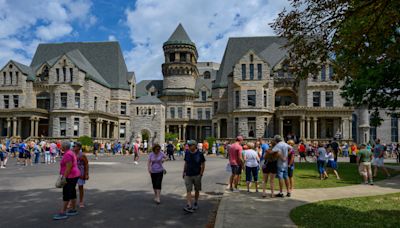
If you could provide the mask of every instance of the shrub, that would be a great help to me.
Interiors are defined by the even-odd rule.
[[[165,133],[165,140],[166,142],[171,141],[174,143],[175,143],[177,138],[178,138],[178,134],[174,133]]]
[[[84,146],[89,146],[89,147],[93,146],[93,141],[91,137],[87,136],[83,136],[79,137],[77,141],[81,143],[83,147]]]

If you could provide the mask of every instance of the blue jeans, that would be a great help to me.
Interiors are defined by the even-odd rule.
[[[51,152],[47,151],[45,153],[45,163],[50,163],[51,159],[50,158],[50,153]]]
[[[319,174],[323,174],[325,171],[325,160],[317,160],[317,165]]]
[[[40,160],[40,153],[35,153],[35,157],[34,162],[36,164],[38,164]]]

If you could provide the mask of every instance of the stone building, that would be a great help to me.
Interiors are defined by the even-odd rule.
[[[29,66],[10,60],[0,71],[0,97],[0,128],[1,136],[18,136],[22,138],[35,137],[74,138],[85,135],[100,139],[113,139],[128,140],[130,136],[130,104],[135,98],[135,77],[133,73],[128,71],[118,42],[94,42],[80,43],[40,44]]]

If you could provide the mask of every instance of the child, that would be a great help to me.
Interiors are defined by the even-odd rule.
[[[337,163],[338,162],[334,161],[334,154],[333,154],[331,149],[329,149],[327,154],[326,157],[328,161],[327,166],[327,171],[329,171],[329,169],[332,169],[334,173],[335,174],[337,179],[340,180],[339,173],[338,175],[337,168]]]
[[[293,146],[294,146],[294,142],[293,140],[289,140],[288,143],[291,147],[289,150],[288,157],[287,162],[288,160],[288,168],[289,186],[290,192],[294,191],[293,190],[294,182],[293,174],[294,170],[294,162],[295,152]]]
[[[85,181],[89,179],[89,178],[88,174],[89,170],[88,160],[85,154],[82,152],[80,143],[75,143],[75,147],[79,147],[79,151],[77,155],[78,165],[78,167],[80,171],[80,176],[77,183],[78,184],[79,192],[79,198],[80,202],[79,204],[80,208],[83,208],[84,206],[83,200],[84,194],[84,187]]]

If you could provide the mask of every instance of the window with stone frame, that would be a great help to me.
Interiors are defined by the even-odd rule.
[[[4,108],[7,109],[9,108],[9,95],[5,95],[3,96],[4,100]]]
[[[242,76],[242,80],[246,80],[246,64],[242,64],[241,66]]]
[[[67,81],[66,74],[66,68],[64,67],[62,68],[63,74],[63,82],[66,82]]]
[[[235,91],[235,108],[239,108],[240,106],[240,91]]]
[[[325,94],[325,106],[328,107],[333,107],[334,105],[334,96],[333,91],[326,91]]]
[[[372,126],[371,124],[370,129],[370,139],[374,141],[377,139],[377,130],[376,126]],[[372,119],[370,117],[370,123]]]
[[[57,82],[60,82],[60,73],[59,68],[56,68],[56,72]]]
[[[10,70],[9,74],[10,78],[10,85],[13,85],[13,74]]]
[[[264,107],[267,107],[267,90],[264,90],[264,95],[263,99],[264,103]]]
[[[398,128],[399,124],[398,122],[398,118],[396,114],[392,114],[391,117],[391,142],[399,142]]]
[[[333,66],[331,65],[329,65],[329,75],[328,73],[329,80],[332,80],[333,78],[334,71],[333,70]]]
[[[248,137],[252,138],[256,137],[256,118],[254,117],[248,117]]]
[[[171,119],[175,119],[175,108],[174,107],[170,107],[170,117]]]
[[[321,96],[321,92],[317,91],[316,91],[314,92],[313,93],[313,107],[320,107]]]
[[[70,74],[70,81],[73,82],[73,68],[69,68]]]
[[[80,119],[78,118],[74,118],[74,134],[73,132],[74,136],[79,136],[79,129]]]
[[[213,112],[216,113],[217,113],[218,109],[218,102],[214,102],[214,108]]]
[[[205,111],[205,114],[206,120],[210,120],[211,118],[211,111],[208,107]]]
[[[181,119],[183,118],[183,108],[182,107],[178,107],[177,109],[178,113],[178,118]]]
[[[121,107],[120,114],[122,115],[126,115],[127,113],[127,104],[123,102],[121,103]]]
[[[75,93],[75,108],[80,108],[80,104],[81,100],[80,97],[80,93]]]
[[[19,73],[17,70],[16,75],[15,84],[18,85],[19,81]]]
[[[326,80],[326,66],[324,65],[322,65],[321,70],[321,80],[324,81]]]
[[[105,105],[105,111],[108,112],[109,112],[109,102],[110,101],[106,100]]]
[[[180,62],[186,62],[187,58],[186,60],[186,53],[180,53]]]
[[[249,67],[249,72],[250,80],[254,80],[254,64],[250,64]]]
[[[201,101],[206,101],[207,99],[207,91],[201,91]]]
[[[205,71],[203,75],[204,77],[204,79],[210,79],[211,77],[211,75],[209,71]]]
[[[255,107],[256,105],[256,90],[249,90],[247,91],[248,105],[250,107]]]
[[[68,96],[67,98],[68,94],[66,93],[60,93],[60,100],[61,108],[67,108],[67,104]]]
[[[169,56],[169,61],[171,62],[175,62],[175,53],[170,53]]]
[[[203,111],[202,108],[198,108],[197,111],[198,120],[202,120],[203,118],[203,114],[202,116]]]
[[[97,110],[97,98],[95,95],[94,100],[94,110]]]
[[[6,81],[7,83],[6,78],[6,72],[3,72],[3,85],[6,85]]]
[[[261,80],[262,78],[262,64],[257,64],[257,76],[258,80]]]
[[[13,95],[13,98],[14,108],[18,108],[19,106],[19,96],[17,95]]]
[[[191,119],[192,118],[191,115],[191,108],[187,108],[187,118]]]
[[[120,138],[125,138],[126,132],[126,123],[120,123],[120,130],[119,135],[120,133]]]
[[[67,127],[66,118],[67,117],[61,117],[59,118],[60,128],[60,136],[66,136]]]

